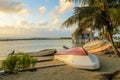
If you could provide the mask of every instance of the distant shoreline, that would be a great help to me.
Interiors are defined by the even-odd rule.
[[[14,41],[27,40],[59,40],[68,39],[72,39],[69,37],[62,37],[60,38],[27,38],[15,39],[0,39],[0,41]]]

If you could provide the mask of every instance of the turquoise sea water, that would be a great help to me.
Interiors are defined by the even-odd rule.
[[[57,49],[57,51],[59,51],[63,50],[63,45],[65,45],[69,47],[73,47],[72,42],[71,40],[21,40],[17,41],[0,41],[0,59],[2,59],[3,58],[14,50],[17,52],[21,51],[24,52],[32,52],[39,51],[45,49]]]

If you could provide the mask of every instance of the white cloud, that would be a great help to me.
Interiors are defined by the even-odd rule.
[[[26,9],[23,9],[17,14],[28,15],[29,13],[30,12]]]
[[[0,0],[0,13],[13,13],[24,14],[28,14],[29,13],[27,9],[26,8],[25,4],[24,4],[20,2],[16,2],[12,0]]]
[[[19,26],[20,25],[26,25],[27,23],[24,18],[20,19],[18,21]]]
[[[9,25],[16,25],[17,24],[17,20],[20,19],[21,16],[19,16],[16,14],[17,15],[13,14],[15,15],[11,14],[0,14],[0,26]]]
[[[24,28],[29,29],[33,28],[35,25],[34,23],[30,23],[28,22],[23,18],[18,20],[18,24],[16,26]]]
[[[50,32],[49,28],[43,28],[37,27],[39,28],[31,27],[30,29],[22,27],[16,26],[18,27],[14,26],[7,25],[5,26],[1,26],[0,29],[0,37],[18,37],[16,38],[23,37],[21,38],[27,37],[25,38],[34,37],[61,37],[66,35],[67,36],[69,34],[71,34],[69,30],[69,32],[57,30],[51,31]],[[65,34],[66,33],[68,34]]]
[[[39,8],[39,14],[44,14],[46,10],[46,8],[47,7],[43,6]]]
[[[73,9],[73,3],[71,2],[66,2],[66,0],[59,0],[59,5],[57,7],[56,5],[53,11],[51,11],[51,14],[55,14],[59,15],[59,16],[64,14],[64,13]]]
[[[51,23],[50,21],[51,25],[50,23],[51,26],[50,31],[54,30],[56,26],[60,26],[61,23],[62,25],[61,21],[63,21],[62,17],[64,14],[65,13],[68,11],[72,10],[73,8],[73,3],[69,2],[66,2],[66,0],[59,0],[59,5],[57,6],[55,6],[54,10],[50,12],[50,16],[53,16],[51,17],[50,18]]]
[[[41,21],[37,24],[41,27],[46,27],[48,23],[49,22]]]
[[[52,25],[57,25],[59,21],[60,18],[56,16],[57,17],[53,17],[53,21]]]
[[[33,29],[29,29],[22,27],[16,26],[18,27],[14,26],[6,25],[7,26],[0,27],[0,32],[1,30],[0,34],[0,37],[26,37],[32,35],[32,34],[34,31],[35,33],[34,28]]]
[[[60,5],[56,7],[56,12],[57,10],[58,14],[63,14],[68,11],[71,10],[72,10],[73,6],[73,3],[69,2],[66,2],[66,0],[59,0],[60,4]]]

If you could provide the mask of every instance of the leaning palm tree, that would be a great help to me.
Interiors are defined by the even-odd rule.
[[[89,27],[93,29],[96,28],[101,29],[106,28],[104,29],[105,31],[103,32],[106,32],[106,36],[108,37],[106,37],[112,44],[112,48],[115,54],[115,56],[119,56],[119,52],[117,50],[114,46],[112,36],[114,26],[115,27],[116,27],[120,26],[120,0],[81,0],[83,1],[79,0],[66,0],[69,1],[73,1],[77,2],[77,1],[81,3],[82,6],[80,7],[75,7],[74,10],[74,15],[73,15],[64,22],[61,27],[65,28],[64,27],[70,28],[68,27],[70,27],[74,24],[77,24],[80,29],[78,30],[83,30]],[[87,5],[88,6],[83,6],[83,5]],[[79,31],[78,31],[78,32],[82,33]]]

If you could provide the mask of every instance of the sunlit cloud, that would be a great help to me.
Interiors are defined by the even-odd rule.
[[[68,11],[71,10],[72,10],[73,6],[73,3],[69,2],[66,2],[66,0],[59,0],[60,5],[58,7],[57,5],[55,9],[58,13],[59,14],[63,14]]]
[[[5,37],[3,36],[10,37],[25,37],[30,36],[32,32],[35,32],[30,29],[23,28],[19,27],[7,26],[3,26],[5,27],[0,27],[1,32],[0,33],[1,34],[3,35],[0,35],[0,37]]]
[[[68,11],[71,11],[73,8],[73,3],[69,2],[66,2],[66,0],[59,0],[59,5],[57,6],[55,6],[54,10],[50,12],[50,16],[53,16],[49,19],[53,22],[51,22],[51,26],[50,31],[54,30],[55,28],[55,26],[60,26],[61,23],[62,25],[61,20],[64,20],[60,17],[64,16],[62,15]]]
[[[46,9],[46,8],[47,7],[43,6],[38,9],[40,10],[38,10],[40,15],[45,13]]]
[[[28,14],[29,13],[25,5],[26,4],[24,4],[20,2],[16,2],[12,0],[0,0],[0,13],[11,13],[24,14]]]
[[[18,20],[18,25],[16,25],[16,26],[28,29],[31,29],[35,27],[33,26],[37,26],[33,23],[31,23],[27,22],[24,18]]]
[[[49,28],[42,28],[38,27],[40,28],[35,28],[33,27],[29,29],[28,28],[20,27],[5,25],[7,26],[4,26],[0,27],[0,37],[15,37],[19,38],[22,37],[20,38],[28,37],[26,38],[33,37],[58,37],[59,36],[60,37],[64,35],[65,37],[66,33],[65,35],[66,31],[55,30],[53,31],[54,30],[50,31]],[[70,34],[69,32],[68,34]]]
[[[20,19],[18,20],[18,24],[23,26],[24,25],[28,24],[27,23],[23,17],[22,19]]]
[[[16,25],[17,24],[17,20],[19,20],[21,16],[10,14],[0,14],[0,26],[9,25]]]
[[[52,25],[57,25],[59,21],[60,18],[56,16],[57,17],[53,17],[53,21]]]
[[[27,9],[23,9],[19,12],[18,13],[18,14],[25,15],[31,14],[30,13]]]
[[[48,24],[48,22],[42,21],[41,21],[37,24],[41,27],[46,27]]]

